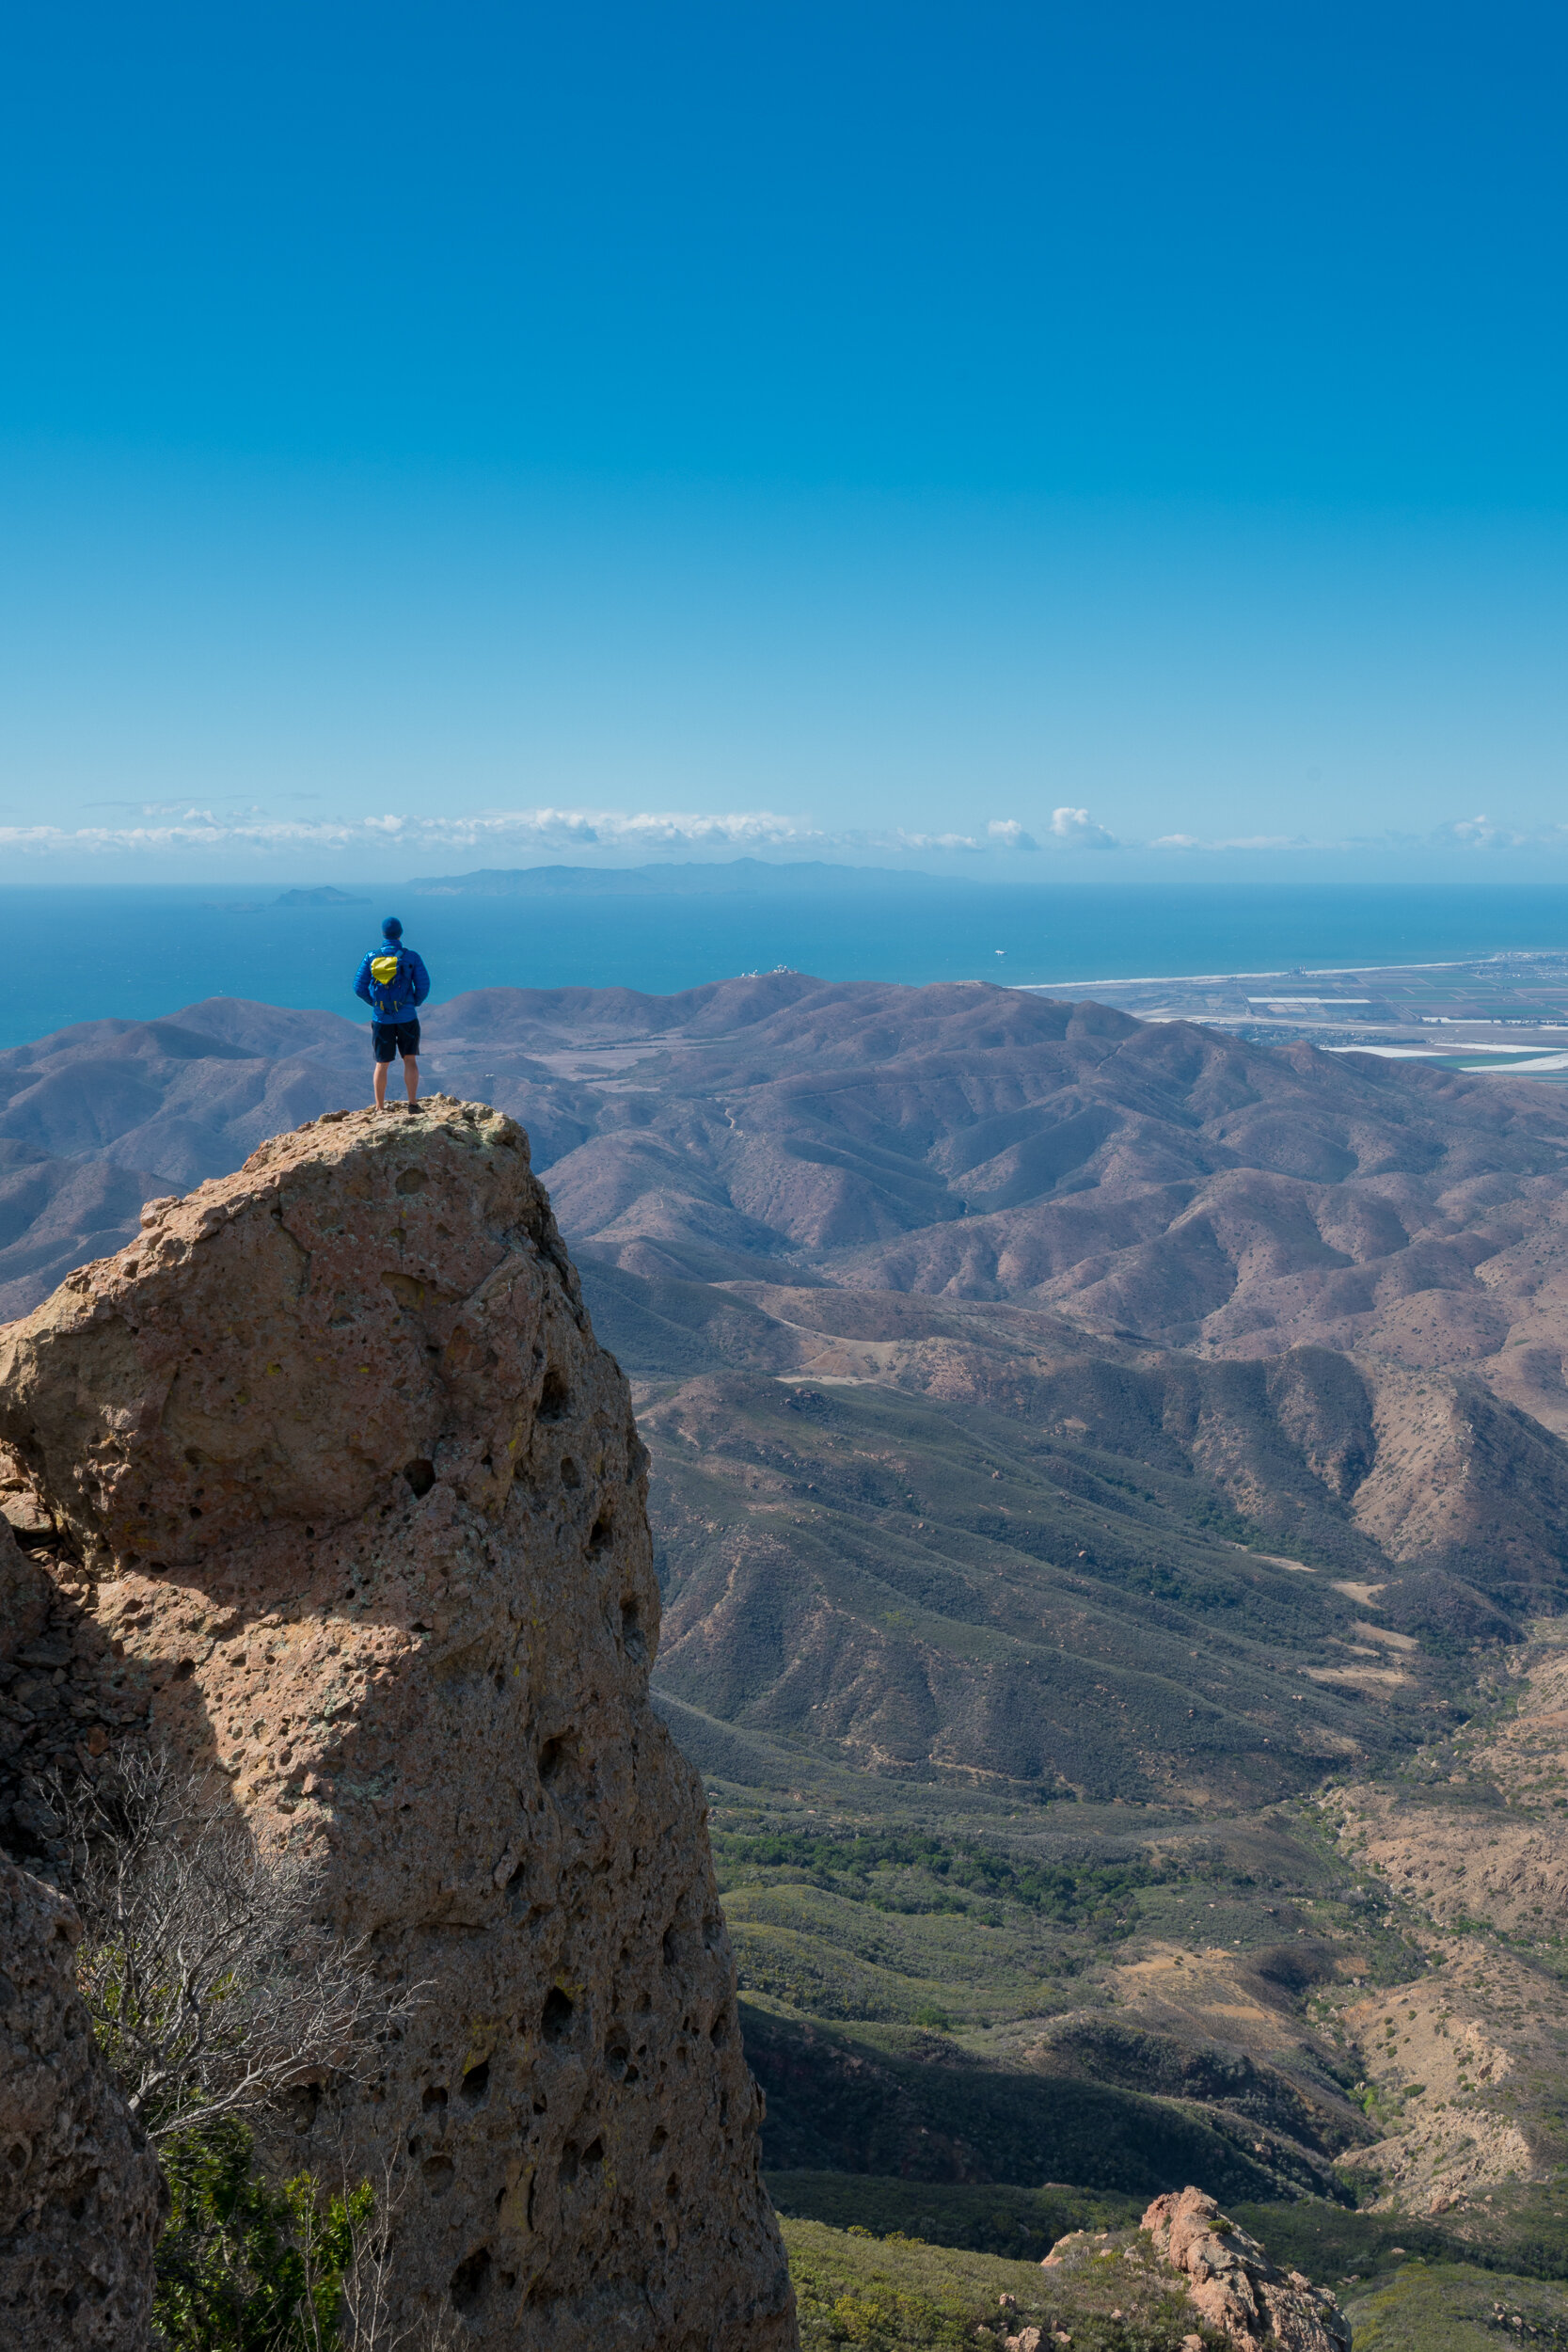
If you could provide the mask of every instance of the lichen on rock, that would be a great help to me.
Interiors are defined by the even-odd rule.
[[[780,2352],[796,2341],[784,2254],[758,2169],[760,2099],[741,2052],[731,1956],[715,1888],[700,1784],[651,1710],[647,1680],[659,1629],[641,1447],[621,1371],[597,1344],[520,1128],[485,1108],[433,1097],[420,1112],[333,1114],[262,1146],[237,1174],[149,1207],[136,1243],[71,1277],[35,1314],[0,1331],[0,1429],[90,1581],[82,1611],[108,1653],[126,1714],[150,1704],[152,1737],[225,1777],[255,1838],[313,1856],[333,1929],[369,1942],[389,1987],[425,1989],[366,2088],[330,2078],[293,2094],[287,2161],[386,2182],[393,2201],[398,2294],[406,2317],[456,2313],[471,2342],[567,2352],[610,2341],[651,2352]]]

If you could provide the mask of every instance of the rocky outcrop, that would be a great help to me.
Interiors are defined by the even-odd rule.
[[[0,2340],[22,2352],[130,2352],[145,2344],[151,2308],[153,2247],[162,2187],[155,2162],[102,2062],[74,1981],[73,1956],[82,1931],[73,1910],[54,1889],[8,1862],[0,1860]]]
[[[1351,2328],[1329,2290],[1315,2287],[1300,2271],[1280,2272],[1258,2242],[1233,2225],[1221,2212],[1212,2199],[1190,2186],[1180,2193],[1158,2197],[1144,2213],[1141,2228],[1150,2235],[1157,2252],[1185,2278],[1192,2301],[1208,2324],[1224,2332],[1241,2352],[1351,2352]]]
[[[756,2165],[760,2100],[740,2051],[732,1961],[714,1886],[701,1787],[651,1711],[647,1685],[659,1618],[645,1514],[645,1462],[622,1375],[596,1343],[521,1130],[506,1117],[436,1096],[420,1112],[330,1114],[257,1150],[239,1173],[145,1209],[140,1241],[77,1274],[26,1321],[0,1331],[0,1430],[79,1563],[93,1636],[112,1653],[126,1720],[150,1704],[154,1736],[229,1779],[234,1805],[262,1845],[285,1844],[320,1863],[325,1906],[341,1932],[367,1940],[389,1987],[424,1987],[414,2015],[389,2030],[368,2086],[329,2079],[294,2096],[288,2161],[388,2184],[403,2317],[456,2313],[475,2344],[692,2352],[769,2352],[796,2342],[784,2250]]]

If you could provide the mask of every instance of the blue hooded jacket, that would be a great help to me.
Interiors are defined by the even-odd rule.
[[[363,958],[355,984],[355,993],[371,1007],[375,1022],[386,1025],[411,1019],[430,993],[430,978],[421,958],[399,940],[386,938]],[[372,960],[395,951],[398,955],[400,998],[393,1009],[384,1013],[375,1009],[371,974]]]

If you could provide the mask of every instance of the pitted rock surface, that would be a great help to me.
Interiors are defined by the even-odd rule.
[[[50,1885],[0,1859],[0,2343],[24,2352],[137,2352],[147,2340],[151,2307],[154,2237],[160,2213],[161,2185],[156,2163],[98,2054],[86,2010],[74,1988],[73,1957],[82,1930],[73,1909]]]
[[[1241,2352],[1351,2352],[1352,2330],[1330,2291],[1312,2284],[1301,2272],[1283,2273],[1272,2263],[1259,2243],[1229,2222],[1211,2197],[1190,2186],[1179,2194],[1157,2197],[1145,2213],[1140,2226],[1151,2235],[1157,2251],[1186,2278],[1191,2299],[1206,2322],[1227,2334]]]
[[[392,2178],[403,2316],[457,2312],[469,2342],[556,2352],[773,2352],[797,2341],[784,2251],[758,2170],[759,2096],[740,2051],[733,1964],[715,1890],[701,1788],[648,1705],[659,1612],[645,1512],[645,1462],[620,1368],[597,1345],[520,1128],[485,1108],[432,1097],[421,1112],[333,1114],[261,1147],[237,1174],[146,1209],[139,1241],[73,1276],[26,1321],[0,1329],[0,1431],[81,1565],[94,1638],[113,1654],[125,1717],[150,1703],[153,1735],[224,1774],[255,1836],[321,1857],[336,1926],[370,1944],[389,1985],[424,1985],[423,2003],[381,2050],[376,2081],[295,2093],[288,2163]]]
[[[54,1824],[39,1805],[36,1786],[40,1779],[92,1770],[118,1735],[132,1727],[146,1729],[148,1695],[83,1606],[92,1590],[49,1524],[25,1526],[24,1544],[18,1542],[7,1517],[0,1514],[0,1851],[27,1868],[41,1865],[50,1853]],[[0,1501],[13,1502],[23,1486],[19,1474],[10,1491],[0,1490]]]

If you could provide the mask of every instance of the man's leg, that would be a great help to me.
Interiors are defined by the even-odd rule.
[[[385,1109],[388,1064],[378,1058],[374,1065],[373,1091],[375,1106],[379,1109]]]
[[[417,1105],[419,1084],[419,1070],[417,1057],[404,1054],[403,1057],[403,1069],[408,1103],[411,1108]]]

